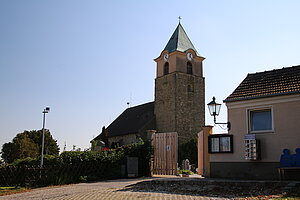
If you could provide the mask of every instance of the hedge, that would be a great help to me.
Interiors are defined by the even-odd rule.
[[[92,181],[96,181],[106,179],[122,178],[122,165],[126,165],[126,157],[138,157],[139,161],[139,176],[149,176],[151,168],[150,166],[152,149],[149,142],[140,141],[140,142],[110,150],[98,152],[89,151],[83,152],[71,151],[62,153],[58,156],[52,156],[46,155],[44,158],[44,163],[43,168],[40,168],[40,158],[28,158],[16,161],[8,165],[0,167],[0,186],[16,186],[16,185],[33,187],[38,186],[53,185]]]

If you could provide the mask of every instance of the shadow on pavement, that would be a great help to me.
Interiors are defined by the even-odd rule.
[[[158,180],[151,180],[139,182],[135,184],[131,185],[117,191],[145,192],[165,193],[170,194],[192,195],[196,196],[215,197],[232,198],[236,198],[255,197],[259,199],[268,199],[278,197],[282,197],[286,193],[287,189],[291,189],[287,186],[291,185],[291,182],[269,181],[250,181],[230,180],[194,179],[162,179]]]

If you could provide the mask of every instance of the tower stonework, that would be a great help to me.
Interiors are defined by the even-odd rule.
[[[187,36],[180,23],[179,23],[172,36],[165,48],[161,53],[159,57],[155,59],[157,66],[157,72],[155,82],[155,106],[156,126],[157,132],[177,132],[179,137],[179,143],[195,138],[197,133],[201,131],[205,123],[205,102],[204,81],[202,63],[205,58],[200,56]]]

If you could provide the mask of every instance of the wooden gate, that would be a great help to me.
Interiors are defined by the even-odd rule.
[[[155,175],[175,175],[177,174],[177,170],[178,148],[178,136],[176,132],[171,132],[173,133],[157,133],[152,135],[152,143],[154,150],[154,155],[152,167],[152,173]]]

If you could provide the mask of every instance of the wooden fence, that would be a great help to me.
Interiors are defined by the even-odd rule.
[[[173,133],[161,133],[153,134],[152,137],[152,144],[154,151],[154,155],[152,169],[152,173],[155,175],[175,175],[177,174],[177,170],[178,148],[178,136],[176,132],[171,132]]]

